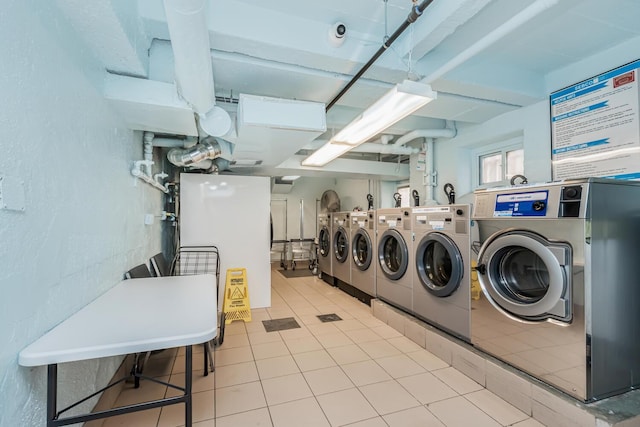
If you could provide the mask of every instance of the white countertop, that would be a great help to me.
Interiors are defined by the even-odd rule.
[[[203,343],[215,338],[217,330],[217,306],[216,279],[214,275],[196,275],[192,276],[175,276],[124,280],[51,330],[19,353],[19,364],[23,366],[36,366],[120,355]]]

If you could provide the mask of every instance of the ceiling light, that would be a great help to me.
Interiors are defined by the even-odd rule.
[[[300,178],[300,176],[296,176],[292,175],[290,176],[283,176],[282,175],[281,180],[286,181],[294,181]]]
[[[437,93],[431,89],[430,85],[412,81],[406,80],[396,85],[338,133],[326,144],[303,161],[302,166],[322,166],[353,148],[363,143],[412,113],[436,98]]]
[[[300,163],[304,166],[314,166],[318,167],[323,166],[343,154],[352,149],[354,147],[343,144],[338,144],[332,141],[329,141]]]

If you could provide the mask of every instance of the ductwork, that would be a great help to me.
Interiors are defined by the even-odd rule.
[[[209,136],[193,147],[186,149],[181,149],[175,148],[169,151],[167,155],[168,160],[173,164],[180,167],[198,167],[198,164],[206,160],[214,160],[223,157],[227,159],[231,158],[230,144],[228,142]],[[204,168],[208,168],[212,165],[209,161]]]
[[[412,131],[406,134],[399,138],[394,142],[393,146],[402,146],[405,144],[418,138],[454,138],[457,134],[457,130],[453,121],[446,121],[446,127],[442,129],[421,129]]]
[[[175,70],[175,77],[178,93],[191,107],[198,116],[200,127],[208,134],[214,136],[223,136],[230,132],[232,123],[228,113],[220,107],[215,106],[215,94],[206,10],[207,0],[164,0],[165,12],[174,56]]]

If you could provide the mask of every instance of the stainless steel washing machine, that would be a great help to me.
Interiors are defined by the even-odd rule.
[[[471,248],[470,235],[470,205],[449,205],[445,206],[417,207],[412,209],[412,227],[415,238],[414,245],[415,258],[413,292],[413,313],[424,320],[466,341],[471,340],[470,325],[470,252]]]
[[[371,297],[375,296],[376,292],[376,260],[375,211],[355,211],[351,213],[351,262],[351,285]]]
[[[472,343],[479,348],[553,386],[583,401],[595,400],[621,393],[640,386],[640,290],[637,265],[640,259],[640,183],[619,180],[585,179],[540,185],[476,191],[473,218],[477,222],[481,244],[478,256],[478,276],[483,293],[480,300],[472,302]]]
[[[343,288],[350,285],[351,281],[350,231],[350,216],[351,212],[336,212],[332,214],[332,225],[333,237],[332,242],[333,262],[333,275],[337,282],[338,287]]]
[[[317,253],[318,261],[319,276],[326,282],[333,285],[333,268],[332,235],[332,226],[331,213],[322,213],[318,215]]]
[[[377,249],[376,286],[376,297],[408,312],[412,310],[412,292],[413,268],[409,268],[413,261],[413,236],[411,228],[411,208],[391,208],[389,209],[380,209],[376,211]]]

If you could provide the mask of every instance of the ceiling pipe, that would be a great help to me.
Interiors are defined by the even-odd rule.
[[[412,6],[411,11],[406,19],[382,45],[369,60],[353,77],[347,84],[326,106],[327,113],[335,104],[351,87],[373,64],[396,40],[407,28],[421,16],[423,12],[434,0],[424,0],[421,4]]]
[[[492,31],[456,56],[432,73],[421,80],[422,83],[430,84],[464,62],[482,51],[541,13],[554,6],[560,1],[558,0],[538,0]]]
[[[419,138],[454,138],[457,134],[457,130],[455,126],[455,122],[447,120],[446,123],[446,127],[441,129],[420,129],[412,131],[402,136],[395,141],[393,145],[396,146],[401,146],[409,142]]]
[[[191,107],[197,115],[200,127],[209,135],[218,136],[226,135],[231,130],[231,120],[227,112],[219,107],[215,106],[215,94],[206,10],[207,0],[164,0],[165,12],[174,56],[175,70],[175,77],[178,93]]]
[[[364,143],[349,151],[352,152],[382,154],[405,155],[415,154],[421,151],[417,148],[402,146],[400,146],[393,144],[380,143],[372,142]],[[312,150],[316,150],[328,141],[316,140],[304,147],[304,149]]]

